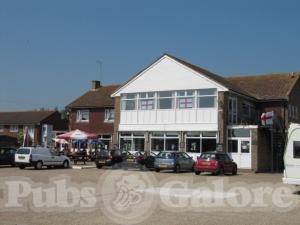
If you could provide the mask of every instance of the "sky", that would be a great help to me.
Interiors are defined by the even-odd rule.
[[[21,111],[39,108],[56,108],[61,109],[90,89],[90,80],[101,79],[102,85],[117,84],[124,82],[165,53],[171,54],[222,76],[235,75],[249,75],[300,71],[299,57],[300,49],[300,19],[299,15],[300,1],[296,0],[149,0],[110,0],[106,1],[96,0],[47,0],[0,0],[0,111]]]

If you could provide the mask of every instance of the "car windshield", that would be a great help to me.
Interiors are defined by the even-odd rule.
[[[18,148],[17,154],[29,154],[30,152],[30,150],[29,149],[21,148],[19,150]]]
[[[157,156],[157,158],[168,159],[174,159],[174,153],[166,152],[160,152]]]
[[[200,157],[200,159],[208,160],[212,160],[216,159],[216,154],[208,153],[202,153]]]
[[[98,152],[98,155],[103,157],[104,155],[104,157],[109,155],[109,151],[107,150],[100,150],[102,151]]]

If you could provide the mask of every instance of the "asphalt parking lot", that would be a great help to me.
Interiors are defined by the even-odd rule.
[[[285,224],[294,225],[299,224],[300,219],[299,188],[292,186],[283,185],[281,181],[282,174],[266,174],[240,173],[236,176],[213,176],[209,174],[202,174],[198,177],[192,173],[184,173],[176,174],[169,172],[154,173],[150,171],[144,172],[132,170],[92,169],[77,170],[73,169],[47,169],[39,170],[29,169],[21,170],[17,168],[0,167],[0,189],[0,224],[34,225],[61,224],[153,224],[201,224],[212,225],[219,224],[242,225],[253,224],[257,225],[264,224]]]

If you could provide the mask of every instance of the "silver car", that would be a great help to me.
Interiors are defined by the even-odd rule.
[[[156,172],[158,172],[162,170],[172,170],[177,173],[183,170],[189,171],[193,171],[194,166],[195,162],[192,157],[190,157],[187,153],[183,152],[167,152],[163,151],[158,154],[155,159],[154,166]]]
[[[52,149],[48,148],[36,147],[37,148],[31,147],[22,147],[17,150],[17,151],[15,155],[15,163],[20,169],[24,169],[26,167],[34,167],[37,169],[42,169],[43,166],[47,166],[48,168],[54,166],[56,167],[69,168],[71,164],[70,160],[67,156],[63,155],[60,155],[57,153]]]

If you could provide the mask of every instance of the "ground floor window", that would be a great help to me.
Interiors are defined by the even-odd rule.
[[[217,137],[217,133],[215,132],[187,132],[186,137],[186,152],[191,153],[197,153],[211,151],[215,151],[216,149]]]
[[[104,146],[102,146],[106,149],[109,149],[110,147],[111,139],[112,141],[111,135],[100,135],[98,136],[101,141],[102,142]]]
[[[175,132],[166,132],[168,133],[160,132],[153,132],[151,135],[151,150],[154,151],[179,151],[179,133]]]
[[[120,141],[119,145],[121,149],[128,151],[144,151],[145,140],[145,136],[144,133],[140,132],[121,132],[120,135]]]

